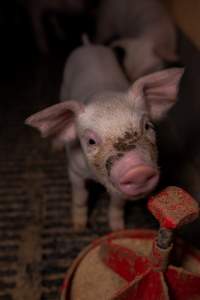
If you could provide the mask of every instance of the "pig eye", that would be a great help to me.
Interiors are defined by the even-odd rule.
[[[96,145],[96,141],[94,139],[90,138],[88,141],[88,145]]]
[[[88,129],[84,132],[85,143],[86,141],[87,146],[91,148],[96,146],[99,145],[100,141],[100,138],[98,134],[92,130]]]

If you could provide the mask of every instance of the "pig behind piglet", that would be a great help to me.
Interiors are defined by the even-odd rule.
[[[99,5],[99,10],[97,20],[96,41],[99,43],[110,43],[114,50],[118,52],[120,51],[123,67],[130,81],[132,82],[144,75],[160,70],[165,68],[166,64],[176,63],[178,59],[177,50],[177,44],[176,29],[165,8],[160,0],[102,0]]]

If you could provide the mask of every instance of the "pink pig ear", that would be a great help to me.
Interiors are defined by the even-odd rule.
[[[25,124],[29,125],[39,130],[43,138],[44,137],[53,137],[54,146],[59,147],[64,145],[64,143],[68,142],[76,138],[75,118],[77,114],[78,114],[84,110],[83,106],[80,102],[72,101],[65,101],[47,108],[37,113],[32,115],[26,119]]]
[[[174,68],[170,69],[166,69],[143,77],[137,80],[132,86],[130,90],[135,99],[136,103],[135,104],[138,109],[141,109],[147,106],[150,116],[153,121],[158,121],[163,118],[170,108],[176,103],[179,87],[179,83],[184,71],[184,68]]]
[[[175,49],[174,45],[171,45],[171,46],[165,43],[159,43],[161,44],[156,44],[156,46],[154,50],[154,53],[163,60],[167,62],[178,62],[180,59]]]

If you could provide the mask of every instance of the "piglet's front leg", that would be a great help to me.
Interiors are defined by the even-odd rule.
[[[88,207],[87,202],[88,198],[88,194],[87,190],[85,186],[85,182],[83,178],[76,174],[71,170],[70,169],[69,173],[72,189],[72,220],[73,226],[75,231],[81,231],[85,229],[87,224],[88,212]]]
[[[124,229],[125,226],[124,221],[124,210],[125,200],[124,200],[120,198],[116,195],[111,195],[109,211],[109,222],[110,228],[114,231]]]

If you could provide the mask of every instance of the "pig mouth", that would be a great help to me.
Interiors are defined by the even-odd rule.
[[[150,165],[144,164],[141,164],[137,165],[129,166],[125,171],[124,169],[121,173],[119,169],[116,175],[115,169],[111,171],[111,181],[115,188],[125,195],[126,197],[131,198],[134,200],[144,197],[145,195],[149,193],[154,189],[158,182],[159,178],[159,174],[158,170]]]

